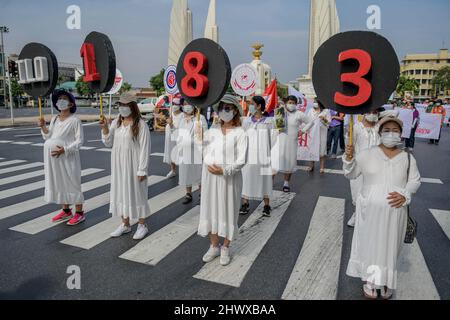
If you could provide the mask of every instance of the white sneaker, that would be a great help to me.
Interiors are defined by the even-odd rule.
[[[211,262],[221,255],[221,252],[220,247],[214,247],[211,245],[209,249],[205,255],[203,257],[203,262],[205,263],[209,263]]]
[[[111,237],[116,238],[122,236],[122,235],[130,233],[132,231],[130,227],[124,226],[126,225],[122,223],[114,232],[110,234]]]
[[[226,266],[230,264],[231,260],[230,249],[224,246],[221,248],[220,257],[220,263],[222,266]]]
[[[138,227],[136,232],[133,237],[134,240],[140,240],[144,239],[146,235],[147,235],[149,231],[146,225],[140,224],[138,224]]]
[[[176,177],[177,175],[175,171],[171,171],[167,174],[166,178],[169,179]]]
[[[355,212],[350,219],[347,224],[348,226],[349,227],[350,227],[354,228],[355,226],[356,221],[355,214]]]

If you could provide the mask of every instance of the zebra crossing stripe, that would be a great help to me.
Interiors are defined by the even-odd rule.
[[[32,143],[33,142],[28,142],[24,141],[20,142],[21,141],[17,142],[14,142],[11,144],[16,145],[31,145]]]
[[[0,140],[1,145],[2,144],[6,144],[11,143],[14,141]]]
[[[120,225],[121,221],[120,217],[112,217],[96,225],[61,241],[64,244],[88,250],[109,239],[112,232]],[[185,188],[178,186],[150,199],[151,200],[148,201],[152,215],[182,198],[185,194]],[[131,221],[132,226],[138,222],[136,221]],[[162,178],[163,181],[166,178]]]
[[[440,300],[440,297],[426,263],[418,242],[416,241],[411,245],[403,245],[400,255],[397,267],[397,289],[394,293],[393,299],[398,300]]]
[[[335,300],[337,296],[338,282],[342,248],[343,242],[343,224],[345,209],[345,200],[341,199],[324,197],[319,197],[310,224],[307,234],[300,253],[283,294],[281,299],[288,300]]]
[[[40,162],[35,162],[37,163],[31,163],[24,165],[14,167],[6,168],[0,170],[0,174],[2,174],[14,172],[22,170],[24,170],[39,167],[44,165],[44,164]]]
[[[442,229],[449,239],[450,239],[450,211],[449,211],[430,209],[430,211]]]
[[[59,210],[29,221],[11,228],[9,229],[11,230],[23,233],[34,235],[51,228],[62,223],[53,223],[51,220],[55,215],[59,213]],[[93,198],[86,200],[84,204],[84,209],[88,216],[90,211],[91,212],[106,205],[110,203],[110,193],[106,192]],[[150,185],[163,178],[161,177],[150,176],[148,180],[149,184]],[[102,178],[105,185],[109,184],[110,180],[110,175]],[[82,191],[89,191],[89,188],[85,187]]]
[[[226,267],[221,266],[218,259],[204,266],[198,273],[194,275],[194,278],[235,287],[239,287],[254,262],[277,227],[287,209],[295,196],[295,193],[286,193],[274,191],[272,202],[273,210],[270,218],[263,217],[262,213],[264,206],[264,202],[256,209],[239,230],[239,235],[233,243],[231,252],[232,256],[231,264]]]
[[[12,176],[5,178],[1,178],[0,181],[0,186],[16,182],[29,179],[40,176],[44,175],[44,170],[38,170],[36,171],[35,171],[23,174]]]
[[[426,178],[422,178],[421,181],[422,183],[437,184],[442,184],[440,185],[445,184],[441,181],[443,180],[438,179]]]
[[[0,200],[10,197],[29,192],[43,188],[44,188],[44,184],[45,182],[46,181],[43,180],[36,182],[17,187],[8,189],[3,191],[0,191]],[[82,171],[82,175],[89,175],[104,171],[103,169],[91,169],[93,168],[85,170]]]
[[[32,146],[43,147],[44,145],[44,143],[34,143],[36,144],[32,144]]]
[[[12,205],[6,207],[0,208],[0,220],[1,220],[38,208],[46,205],[42,196]],[[105,177],[95,180],[82,184],[82,191],[88,191],[100,187],[109,183],[109,177]],[[86,176],[86,172],[82,172],[82,176]]]
[[[1,162],[0,164],[0,167],[4,167],[5,166],[17,164],[27,162],[24,160],[12,160],[10,161]]]
[[[198,226],[200,210],[199,205],[189,211],[181,217],[143,240],[131,249],[120,256],[120,258],[139,263],[155,266],[178,247],[197,232]]]
[[[101,149],[97,149],[94,151],[103,152],[112,152],[112,149],[106,148],[99,148]]]

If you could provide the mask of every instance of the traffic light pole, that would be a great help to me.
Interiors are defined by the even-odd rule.
[[[3,27],[0,27],[1,43],[2,54],[3,70],[3,90],[4,102],[3,102],[6,108],[6,69],[8,65],[5,60],[5,55],[4,40],[3,35],[4,31]]]
[[[14,120],[13,103],[12,91],[11,78],[11,74],[9,69],[8,72],[8,82],[9,100],[10,111],[11,119],[11,124],[14,125]],[[7,65],[9,66],[9,62]],[[7,59],[8,61],[8,58]]]

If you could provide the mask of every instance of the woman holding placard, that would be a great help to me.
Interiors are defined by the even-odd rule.
[[[122,224],[111,235],[111,237],[118,237],[131,232],[131,222],[138,220],[139,222],[137,230],[133,238],[135,240],[142,240],[148,233],[148,229],[144,220],[150,215],[150,209],[148,203],[148,184],[147,180],[151,145],[150,132],[148,127],[143,119],[142,119],[134,96],[128,93],[124,93],[120,98],[119,102],[119,117],[113,121],[110,128],[107,121],[101,121],[100,123],[102,130],[102,140],[106,147],[112,147],[111,160],[111,191],[110,212],[114,216],[122,217]]]
[[[343,167],[346,178],[355,179],[362,176],[362,188],[356,203],[356,223],[353,237],[351,255],[347,269],[347,275],[360,278],[367,283],[363,287],[364,295],[370,299],[378,299],[377,289],[381,290],[382,299],[390,299],[397,286],[397,265],[399,253],[405,240],[408,217],[408,207],[411,202],[412,196],[422,184],[415,158],[401,149],[403,124],[398,118],[386,117],[379,122],[379,132],[381,136],[381,145],[361,152],[355,158],[353,145],[347,146],[346,155],[343,159]]]
[[[202,176],[202,193],[198,234],[205,237],[209,236],[211,244],[210,248],[203,258],[204,263],[211,262],[220,256],[220,264],[226,266],[231,262],[230,245],[238,233],[238,220],[240,203],[242,191],[242,169],[246,163],[247,147],[248,146],[246,133],[241,126],[242,109],[237,98],[227,93],[218,105],[217,110],[221,123],[207,131],[204,136],[204,162]],[[220,246],[219,237],[225,238],[223,246]]]
[[[247,132],[249,149],[248,152],[248,164],[242,169],[243,181],[243,189],[242,193],[243,203],[240,210],[240,215],[247,215],[249,212],[249,200],[264,200],[265,205],[263,211],[263,215],[269,217],[271,214],[270,200],[273,190],[273,185],[272,170],[270,162],[271,150],[271,134],[274,127],[273,118],[268,118],[264,116],[266,104],[265,99],[260,96],[254,96],[249,107],[249,117],[244,121],[243,128]]]
[[[85,216],[83,210],[84,197],[81,188],[81,167],[79,151],[84,141],[84,137],[82,124],[79,118],[74,115],[77,109],[74,96],[70,93],[63,90],[59,90],[52,94],[52,102],[55,109],[59,112],[59,116],[53,117],[48,128],[43,118],[41,118],[39,123],[43,137],[46,141],[44,145],[45,185],[45,194],[44,198],[47,203],[53,203],[62,204],[62,211],[51,220],[56,223],[69,220],[67,224],[73,226],[85,221]],[[76,208],[75,216],[70,208],[70,204],[75,204]]]

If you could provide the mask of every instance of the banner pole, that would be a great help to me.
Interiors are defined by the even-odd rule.
[[[103,96],[100,92],[100,120],[104,119],[103,118]]]
[[[110,94],[109,97],[109,116],[111,119],[112,109],[112,94]]]
[[[353,131],[354,123],[354,119],[353,115],[350,115],[350,119],[349,132],[349,145],[352,146],[353,146]]]
[[[38,100],[38,105],[39,113],[39,117],[40,119],[44,118],[42,116],[42,99],[39,95]]]

